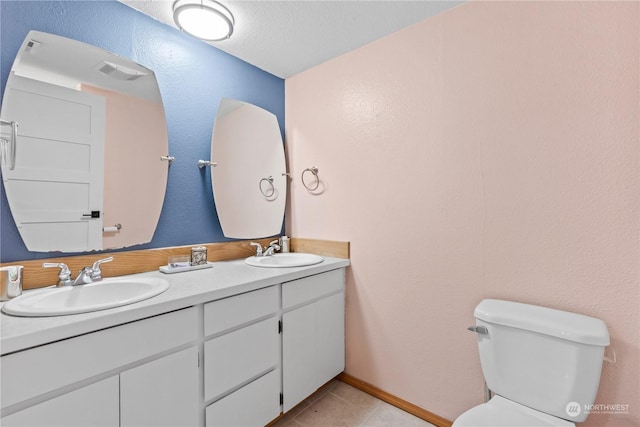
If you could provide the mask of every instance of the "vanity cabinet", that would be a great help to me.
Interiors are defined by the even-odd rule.
[[[3,415],[0,424],[4,426],[34,426],[53,425],[70,426],[135,425],[197,425],[198,404],[198,366],[197,347],[192,345],[197,338],[197,311],[194,307],[87,334],[3,356],[0,361],[2,370],[1,389]]]
[[[204,298],[193,306],[64,339],[3,355],[0,360],[0,392],[2,409],[0,426],[101,426],[262,427],[303,400],[344,369],[344,269],[340,268],[291,281],[280,283],[211,301]]]
[[[266,288],[205,304],[204,313],[205,322],[204,365],[205,401],[207,405],[205,418],[207,426],[264,426],[280,414],[280,374],[279,299],[279,286],[272,286]]]
[[[283,412],[287,412],[327,382],[344,370],[345,357],[344,330],[344,291],[345,281],[343,268],[282,284],[282,355],[283,377]]]

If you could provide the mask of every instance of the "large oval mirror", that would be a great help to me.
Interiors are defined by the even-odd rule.
[[[76,252],[126,247],[151,241],[161,212],[167,182],[168,162],[160,159],[168,154],[168,139],[164,110],[155,74],[145,67],[94,46],[43,32],[31,31],[25,39],[15,60],[7,82],[1,109],[3,149],[2,175],[6,195],[15,223],[28,250],[39,252]],[[11,152],[11,127],[6,124],[19,123],[15,151]]]
[[[276,116],[272,113],[249,103],[231,99],[222,99],[215,120],[211,151],[211,160],[217,164],[211,171],[213,194],[223,234],[227,237],[249,239],[273,236],[281,232],[283,223],[287,191],[286,167],[282,137]]]

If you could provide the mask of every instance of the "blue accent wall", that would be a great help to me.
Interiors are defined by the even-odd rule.
[[[227,97],[249,102],[276,114],[284,136],[284,80],[240,60],[173,28],[163,24],[114,0],[102,1],[11,1],[1,0],[0,5],[0,73],[2,95],[14,59],[27,33],[33,29],[71,38],[100,47],[133,60],[153,70],[156,74],[164,104],[168,129],[170,155],[176,158],[169,170],[167,187],[162,213],[152,242],[125,249],[130,250],[227,241],[221,230],[212,195],[209,168],[198,169],[197,164],[198,159],[209,159],[213,124],[220,98]],[[24,245],[14,222],[2,187],[0,204],[0,262],[7,262],[56,256],[61,254],[28,252]]]

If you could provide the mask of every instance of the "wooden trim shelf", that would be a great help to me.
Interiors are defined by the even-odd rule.
[[[323,256],[328,256],[347,259],[350,259],[350,246],[349,242],[311,239],[298,238],[292,237],[290,244],[292,252],[298,252],[311,253]]]
[[[158,270],[159,267],[167,264],[169,256],[190,255],[191,248],[195,246],[205,246],[207,250],[207,260],[211,262],[238,259],[250,256],[255,253],[255,248],[251,246],[249,240],[239,241],[190,245],[141,250],[113,252],[105,252],[75,256],[66,256],[0,263],[0,266],[15,265],[23,265],[23,289],[31,289],[49,286],[57,283],[58,270],[54,268],[47,269],[42,267],[43,262],[61,262],[67,264],[75,276],[84,266],[91,266],[94,261],[111,256],[115,260],[101,265],[103,277],[112,277]],[[349,252],[349,243],[305,239],[291,238],[291,250],[341,258],[348,258]],[[252,240],[265,246],[277,237]]]

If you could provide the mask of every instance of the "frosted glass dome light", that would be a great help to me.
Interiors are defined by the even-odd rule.
[[[218,41],[228,39],[233,32],[234,26],[234,18],[230,11],[224,6],[218,2],[213,0],[177,0],[173,6],[173,15],[176,25],[182,30],[196,37],[206,41]]]

